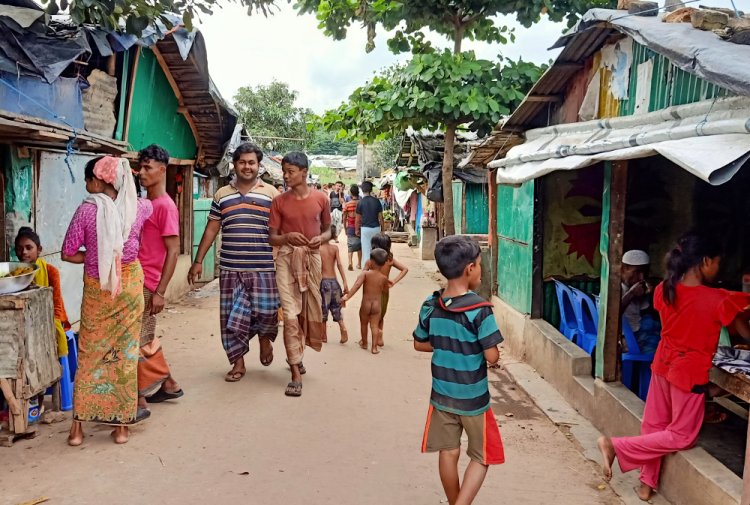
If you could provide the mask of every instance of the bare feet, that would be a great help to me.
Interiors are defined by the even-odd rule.
[[[118,426],[110,433],[116,444],[124,444],[128,442],[129,438],[129,432],[128,427],[124,426]]]
[[[348,266],[348,270],[351,271],[355,270],[354,269],[352,264],[349,264]]]
[[[361,349],[367,350],[368,346],[368,344],[366,341],[360,340],[358,343]]]
[[[608,482],[612,479],[612,465],[616,456],[614,448],[610,438],[602,436],[596,441],[603,458],[602,466],[603,472],[603,479]]]
[[[643,483],[641,483],[639,487],[635,487],[634,490],[641,501],[648,501],[652,498],[653,494],[653,489],[649,486]]]
[[[348,333],[346,329],[342,329],[341,332],[340,344],[344,344],[348,342]]]
[[[260,361],[263,366],[268,366],[272,364],[274,356],[272,343],[270,339],[263,337],[259,337],[260,349]]]
[[[379,354],[380,352],[380,351],[377,346],[378,345],[376,345],[372,347],[371,352],[373,354]]]
[[[382,337],[379,337],[377,346],[378,345],[380,347],[384,347],[384,341]]]
[[[81,423],[77,421],[73,421],[70,431],[68,439],[68,444],[73,447],[81,445],[83,441],[84,435]]]

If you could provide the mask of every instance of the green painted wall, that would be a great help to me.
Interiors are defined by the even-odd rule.
[[[463,222],[464,206],[463,197],[465,185],[460,181],[452,181],[453,201],[453,212],[455,231],[456,234],[462,234],[466,232],[463,229]]]
[[[130,121],[127,140],[136,151],[154,143],[158,144],[167,149],[171,157],[186,159],[194,159],[196,155],[196,142],[189,124],[182,114],[177,112],[178,102],[173,90],[152,51],[142,47],[137,67],[130,116]]]
[[[23,226],[33,226],[32,219],[33,185],[33,159],[18,157],[16,145],[0,145],[0,161],[6,182],[4,196],[6,227],[7,235],[6,240],[8,248],[7,257],[15,259],[15,254],[13,250],[13,241],[19,228]]]
[[[465,211],[466,215],[466,229],[463,233],[470,234],[484,234],[488,233],[489,216],[488,217],[489,202],[488,187],[484,184],[469,184],[465,185],[466,199]]]
[[[498,293],[501,298],[516,309],[524,313],[531,313],[531,283],[533,246],[534,181],[530,181],[517,188],[498,185]]]
[[[633,62],[630,74],[629,99],[621,102],[620,111],[621,116],[633,115],[635,109],[638,86],[638,66],[652,59],[654,65],[650,96],[649,112],[663,109],[670,106],[689,104],[717,97],[722,97],[732,95],[729,91],[719,87],[688,73],[672,64],[667,58],[656,53],[634,41],[633,46]]]

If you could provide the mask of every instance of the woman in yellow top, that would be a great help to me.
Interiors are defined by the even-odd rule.
[[[57,335],[57,341],[58,357],[66,356],[68,352],[67,339],[65,333],[70,327],[63,300],[61,286],[60,274],[58,269],[40,258],[42,251],[41,241],[37,233],[29,227],[21,227],[15,239],[15,252],[20,261],[37,265],[39,267],[34,280],[37,285],[43,287],[51,287],[53,291],[54,311],[54,319]]]

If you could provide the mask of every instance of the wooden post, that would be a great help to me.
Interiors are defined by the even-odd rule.
[[[602,207],[602,230],[600,242],[600,249],[602,256],[602,268],[596,362],[596,376],[608,383],[618,380],[618,366],[619,354],[618,347],[621,331],[620,313],[621,297],[621,266],[623,247],[628,165],[628,161],[617,161],[605,164],[605,172]]]
[[[130,121],[132,113],[132,105],[134,94],[137,75],[138,66],[142,49],[138,46],[136,46],[135,59],[133,65],[132,74],[130,77],[130,83],[127,100],[127,108],[124,127],[123,140],[127,142],[129,133]]]
[[[116,56],[117,55],[114,54],[110,55],[107,61],[107,71],[108,75],[113,77],[116,76]]]
[[[535,319],[539,319],[543,317],[544,303],[544,255],[543,251],[544,239],[544,220],[543,197],[543,178],[534,180],[534,199],[533,222],[532,253],[532,294],[531,317]]]
[[[497,226],[497,205],[498,207],[497,194],[498,196],[496,177],[496,170],[489,171],[488,184],[489,216],[488,223],[488,242],[491,249],[492,265],[485,267],[493,270],[492,281],[492,292],[494,296],[498,293],[497,270],[499,252]]]
[[[750,423],[748,423],[748,427],[746,439],[745,459],[743,473],[743,486],[740,505],[750,505]]]

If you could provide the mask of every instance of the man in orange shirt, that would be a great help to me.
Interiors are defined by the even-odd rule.
[[[306,154],[299,152],[291,152],[282,159],[282,167],[285,183],[289,190],[273,199],[269,224],[270,244],[279,248],[276,264],[276,278],[284,319],[284,341],[291,372],[291,380],[285,391],[286,396],[300,397],[302,392],[301,374],[307,373],[302,362],[305,345],[309,345],[317,351],[321,351],[324,328],[320,290],[321,278],[321,259],[319,250],[322,243],[331,239],[331,217],[327,195],[308,186],[307,181],[309,163]]]

